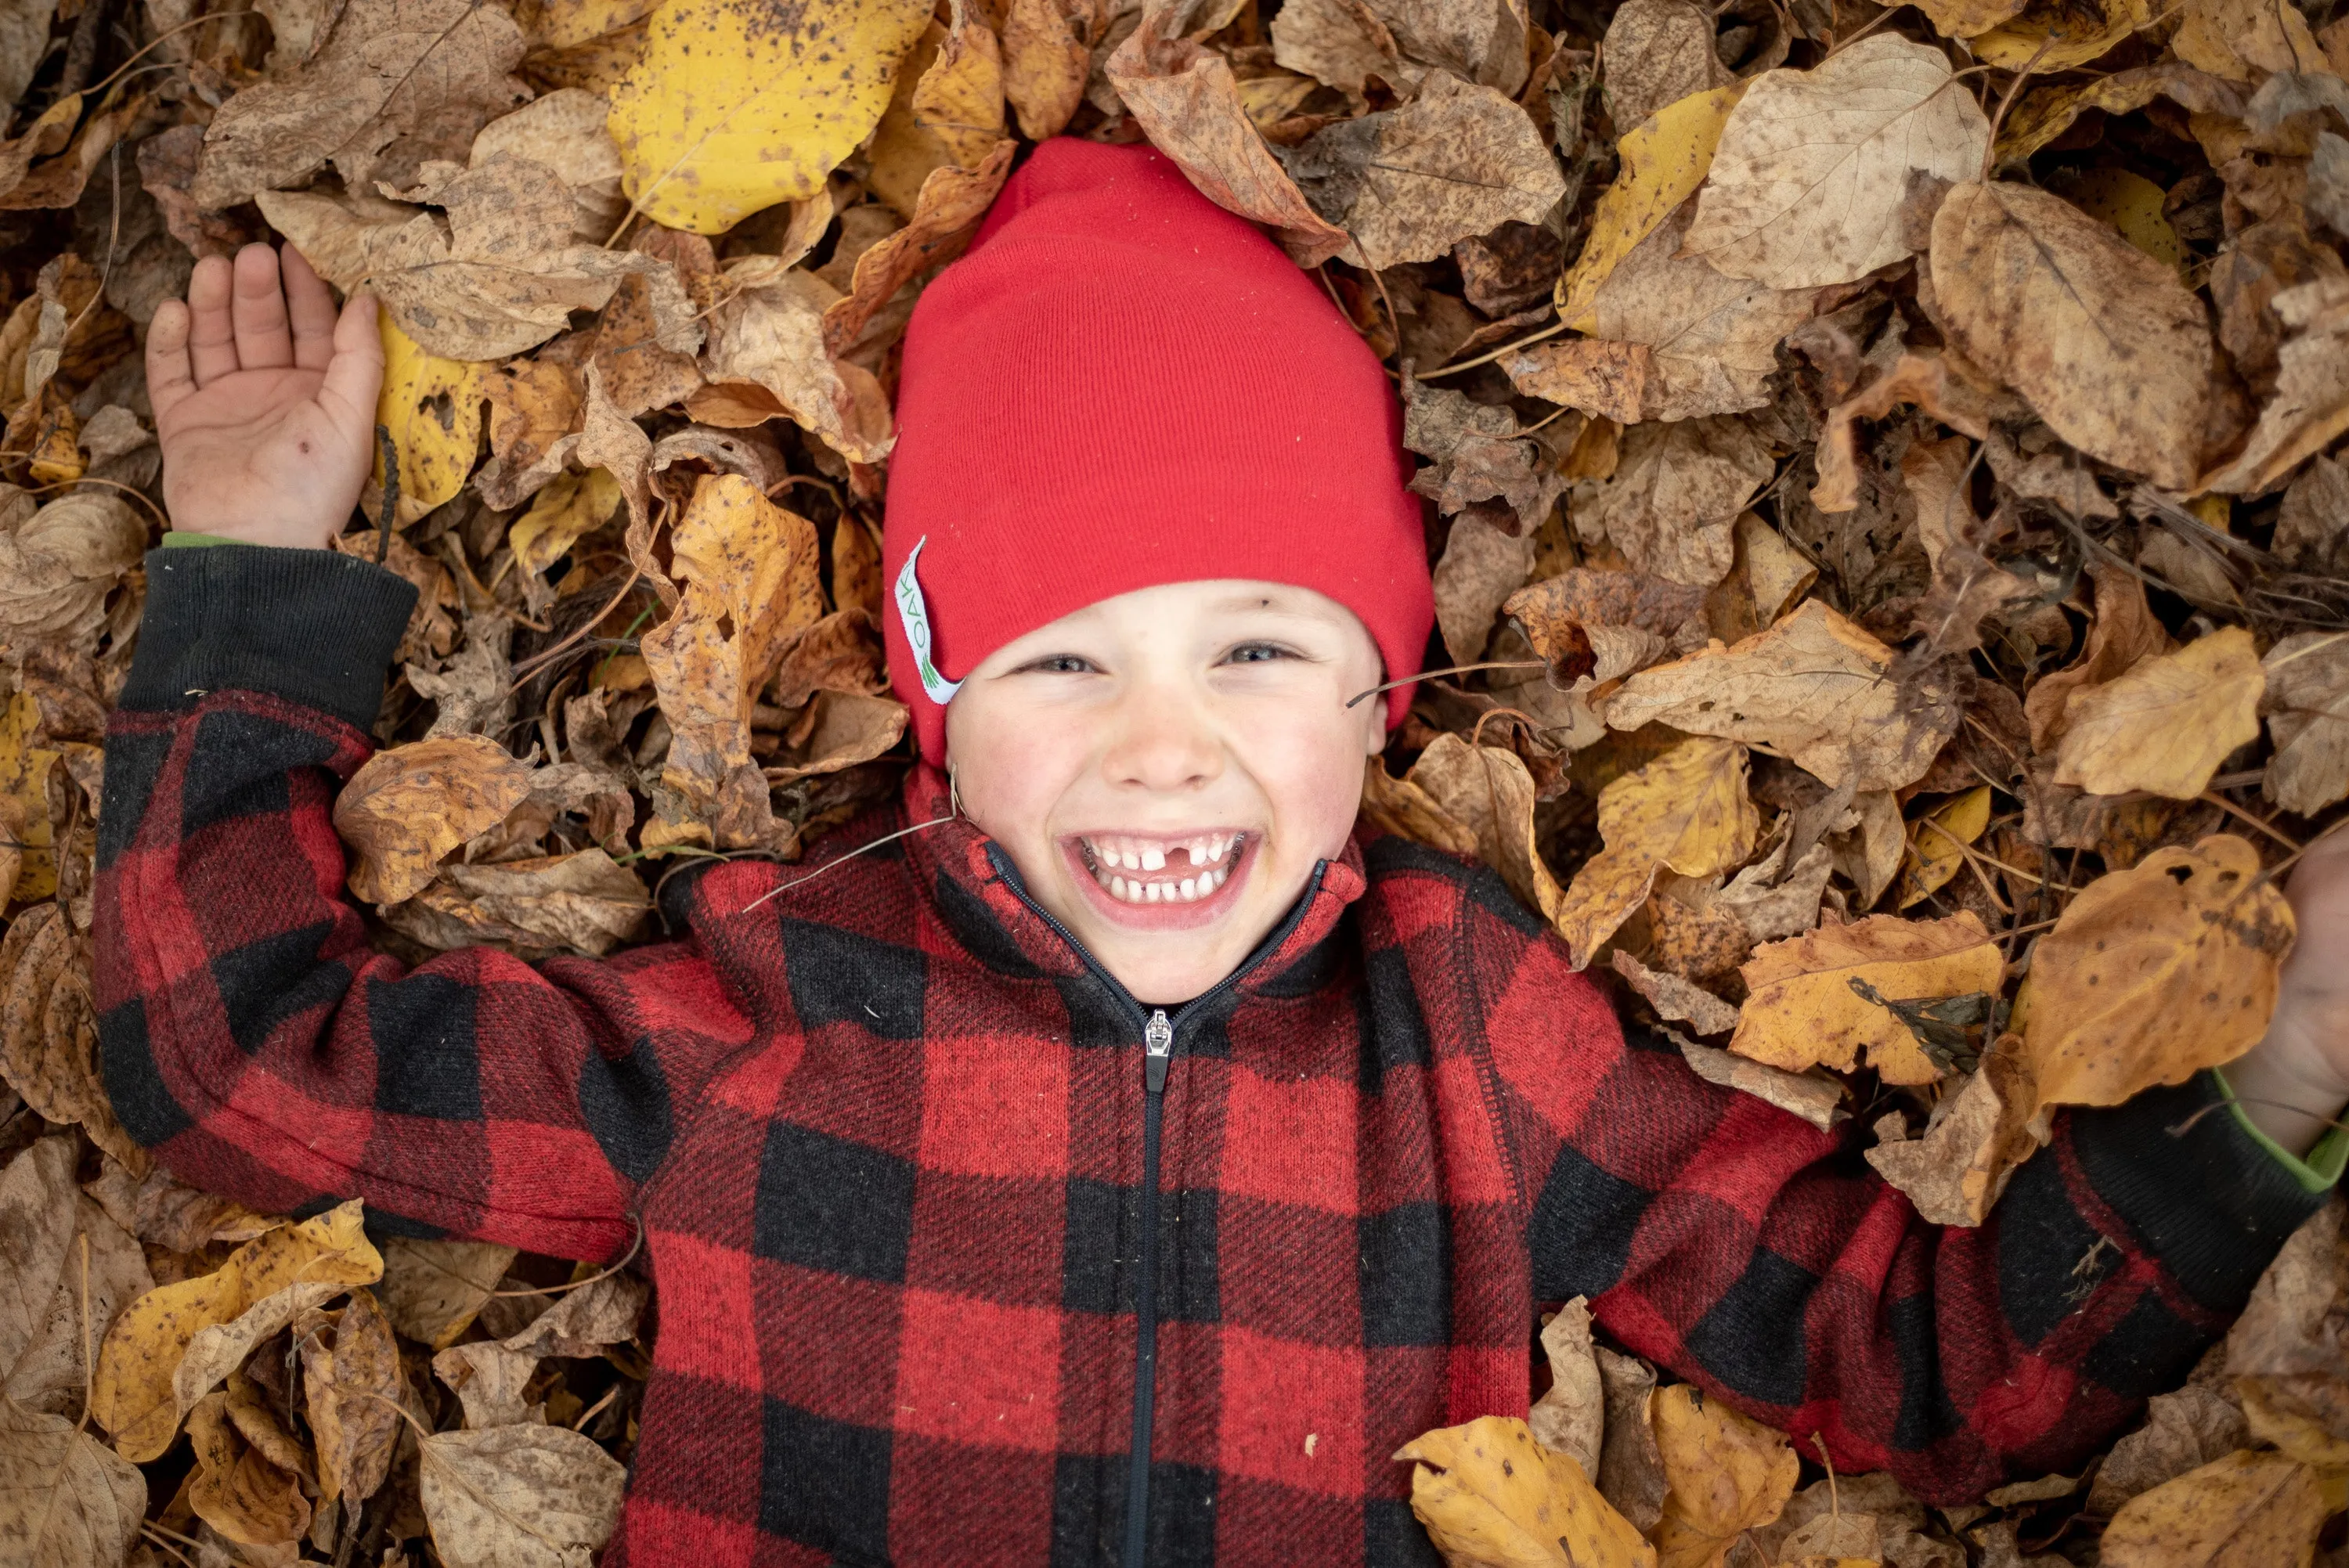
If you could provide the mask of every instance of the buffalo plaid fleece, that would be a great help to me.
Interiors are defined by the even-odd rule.
[[[1394,1449],[1426,1428],[1526,1410],[1538,1305],[1584,1294],[1608,1332],[1715,1396],[1941,1501],[2073,1464],[2194,1362],[2314,1198],[2221,1114],[2166,1132],[2218,1094],[2206,1078],[2111,1111],[2069,1114],[1979,1231],[1932,1228],[1839,1137],[1695,1077],[1671,1047],[1632,1034],[1491,874],[1394,838],[1365,838],[1324,867],[1288,923],[1231,982],[1156,1022],[1030,904],[1001,851],[964,822],[932,830],[761,903],[795,868],[737,861],[673,883],[666,912],[688,934],[598,963],[455,951],[412,970],[368,950],[328,811],[358,763],[411,592],[380,568],[329,553],[244,547],[153,552],[142,645],[109,733],[95,927],[104,1074],[123,1123],[178,1172],[261,1209],[305,1212],[357,1194],[384,1228],[607,1260],[645,1224],[660,1316],[616,1564],[1131,1564],[1130,1497],[1150,1564],[1432,1563]],[[943,811],[939,776],[917,769],[901,804],[834,836],[841,847]],[[1146,1420],[1135,1422],[1138,1352],[1155,1336]],[[1154,1195],[1143,1194],[1146,1120],[1156,1119]],[[1146,1036],[1166,1046],[1153,1095]]]

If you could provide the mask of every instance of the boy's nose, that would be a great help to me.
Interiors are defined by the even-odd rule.
[[[1223,749],[1206,717],[1189,694],[1167,689],[1154,683],[1132,687],[1109,717],[1110,736],[1102,764],[1112,784],[1136,786],[1154,791],[1194,790],[1218,777],[1223,766]]]

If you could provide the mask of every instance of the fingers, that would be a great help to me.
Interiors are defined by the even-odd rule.
[[[233,283],[233,265],[226,257],[213,256],[199,259],[191,276],[187,303],[191,318],[186,341],[192,377],[199,387],[238,368],[237,352],[231,320],[230,303]]]
[[[281,284],[277,253],[271,246],[257,242],[242,248],[235,258],[231,313],[235,349],[242,369],[281,368],[294,365],[294,351],[285,297]]]
[[[303,369],[324,370],[330,365],[335,350],[334,341],[337,314],[327,288],[304,255],[289,242],[282,248],[281,265],[292,329],[294,363]]]
[[[332,354],[317,399],[338,427],[361,450],[374,452],[374,428],[385,363],[374,295],[362,290],[350,296],[334,326]]]
[[[191,313],[188,305],[180,300],[167,300],[158,306],[151,321],[146,346],[146,370],[150,402],[159,426],[170,418],[171,410],[196,390],[189,356]]]

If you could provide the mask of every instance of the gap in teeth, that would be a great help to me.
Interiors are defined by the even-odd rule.
[[[1237,842],[1237,835],[1200,840],[1174,847],[1184,849],[1196,869],[1192,876],[1156,880],[1125,876],[1121,871],[1161,870],[1164,862],[1164,850],[1157,846],[1137,849],[1133,843],[1085,841],[1094,877],[1112,896],[1125,903],[1146,903],[1194,902],[1211,895],[1228,879],[1231,868],[1226,859]]]

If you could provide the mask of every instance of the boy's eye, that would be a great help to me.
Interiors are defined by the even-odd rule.
[[[1027,672],[1048,673],[1092,673],[1095,667],[1091,661],[1080,655],[1046,655],[1021,667]]]
[[[1247,643],[1235,647],[1226,656],[1226,661],[1232,663],[1260,663],[1296,657],[1291,650],[1278,645],[1267,643]]]

